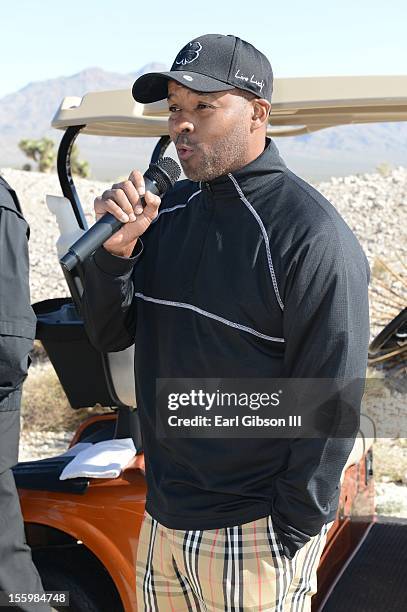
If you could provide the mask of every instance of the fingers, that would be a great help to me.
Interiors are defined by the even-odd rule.
[[[114,184],[111,189],[105,191],[101,197],[97,197],[94,202],[94,207],[97,219],[105,213],[108,212],[112,213],[115,217],[124,222],[136,220],[136,214],[140,214],[143,210],[140,199],[140,195],[132,182],[129,180],[122,183]]]
[[[143,197],[145,193],[145,184],[144,177],[139,170],[133,170],[130,174],[127,183],[133,186],[136,191],[140,197]],[[137,215],[143,213],[143,207],[139,201],[138,204],[134,207],[134,211]]]
[[[144,194],[144,187],[141,189],[142,193],[140,193],[133,182],[129,179],[121,183],[113,185],[112,189],[116,190],[120,190],[124,192],[127,198],[131,204],[135,214],[141,214],[143,211],[143,207],[140,199]]]
[[[144,198],[145,204],[144,210],[143,212],[144,216],[148,217],[151,221],[156,218],[158,214],[158,210],[161,203],[161,198],[158,196],[153,194],[149,191],[147,191]]]
[[[123,223],[140,221],[142,226],[147,226],[157,217],[161,199],[149,191],[145,192],[145,183],[143,175],[137,170],[133,170],[130,175],[128,180],[112,185],[111,189],[105,191],[101,196],[96,198],[94,202],[94,207],[97,221],[104,213],[109,212]]]
[[[113,199],[105,198],[103,193],[103,197],[97,197],[94,202],[94,207],[96,215],[96,220],[103,216],[104,214],[108,212],[124,223],[128,222],[130,219],[129,213],[122,209]],[[136,217],[132,211],[132,214],[134,218]]]
[[[128,179],[134,186],[140,196],[143,196],[145,193],[145,184],[144,177],[141,173],[141,172],[137,170],[133,170],[130,174]]]
[[[139,197],[137,194],[135,198],[129,199],[126,193],[123,189],[116,189],[105,192],[102,196],[103,199],[109,199],[114,201],[128,216],[130,221],[134,221],[136,218],[134,210],[137,206],[139,202]]]

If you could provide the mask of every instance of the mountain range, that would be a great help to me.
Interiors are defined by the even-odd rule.
[[[290,168],[307,179],[322,180],[331,176],[370,171],[381,163],[407,166],[407,153],[405,144],[407,137],[407,122],[343,126],[331,128],[304,136],[274,139],[282,156]],[[124,74],[109,72],[97,67],[86,69],[76,74],[28,84],[23,88],[0,99],[0,167],[10,166],[19,168],[28,161],[18,148],[18,142],[23,138],[40,138],[47,135],[59,143],[61,132],[51,128],[50,123],[64,96],[81,96],[90,91],[129,88],[136,78],[145,72],[165,70],[166,66],[156,63],[150,63],[133,73]],[[89,161],[93,179],[112,180],[125,175],[134,167],[144,168],[148,163],[153,145],[152,139],[104,138],[82,135],[77,138],[81,156]]]

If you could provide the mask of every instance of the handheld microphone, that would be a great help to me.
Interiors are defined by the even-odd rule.
[[[106,213],[70,247],[67,253],[60,259],[60,263],[63,269],[70,272],[78,263],[82,263],[98,248],[125,224],[119,220],[110,213]],[[178,179],[181,173],[180,167],[172,158],[164,157],[156,164],[151,164],[144,175],[145,185],[145,190],[161,197],[173,186]],[[141,198],[141,202],[144,207],[144,198]]]

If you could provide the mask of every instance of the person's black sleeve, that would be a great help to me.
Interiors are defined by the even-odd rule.
[[[370,273],[366,258],[358,242],[350,231],[339,236],[336,228],[327,227],[308,241],[297,255],[295,263],[290,271],[285,293],[284,324],[285,350],[284,377],[295,379],[327,379],[321,393],[332,387],[332,394],[325,410],[335,423],[341,423],[349,406],[359,415],[366,373],[369,332],[368,287]],[[286,555],[292,558],[298,549],[321,530],[324,524],[330,521],[338,503],[341,473],[352,449],[355,437],[354,433],[333,436],[329,432],[328,437],[300,438],[291,440],[289,460],[286,469],[277,480],[272,505],[274,523]]]
[[[122,350],[134,344],[136,324],[136,307],[134,301],[133,271],[142,255],[143,245],[139,238],[131,258],[114,256],[101,247],[93,254],[85,264],[84,285],[84,291],[82,297],[81,310],[87,334],[93,346],[101,352],[113,352]]]
[[[20,406],[21,388],[27,374],[29,352],[32,348],[35,335],[36,319],[30,304],[28,251],[27,236],[27,224],[23,218],[11,209],[4,207],[4,202],[0,202],[0,411],[18,410]],[[5,198],[12,197],[2,191],[0,197]]]

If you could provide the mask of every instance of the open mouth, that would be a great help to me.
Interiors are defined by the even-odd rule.
[[[180,145],[177,149],[178,157],[179,155],[180,160],[185,160],[192,156],[194,152],[192,148],[187,146],[184,146]]]

